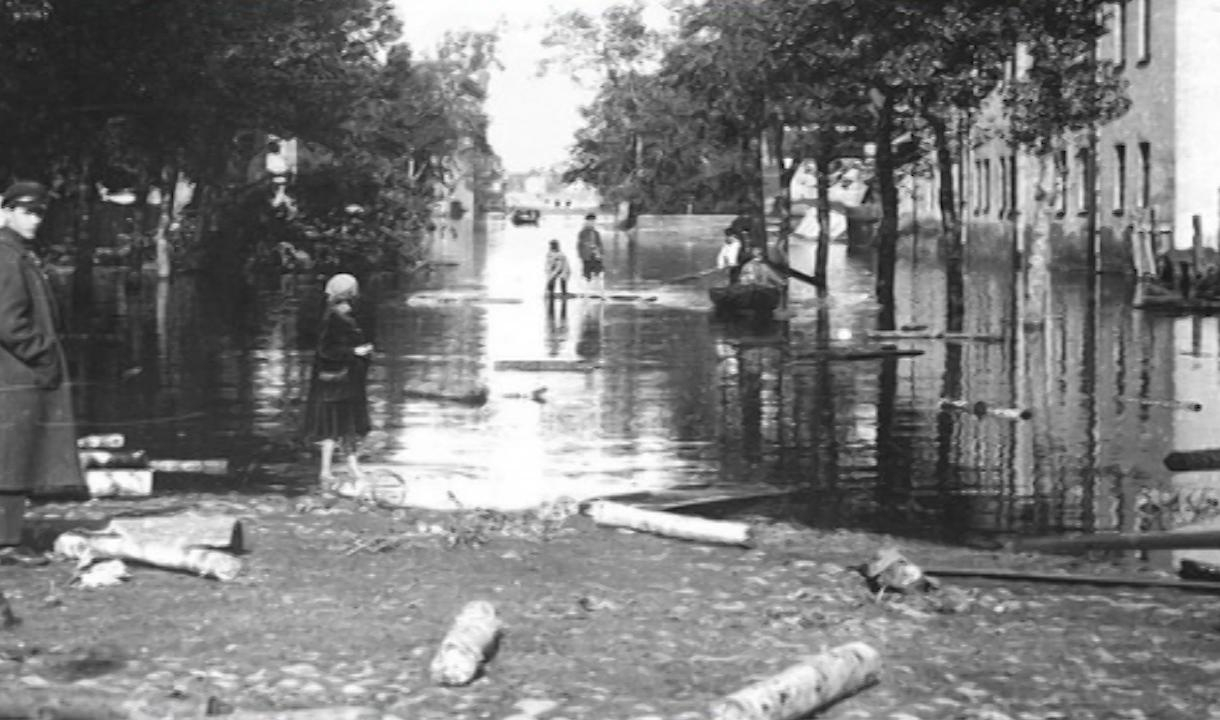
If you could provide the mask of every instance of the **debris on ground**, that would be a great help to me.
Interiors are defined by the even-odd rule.
[[[131,574],[123,560],[114,559],[93,563],[85,556],[86,566],[78,571],[74,577],[75,582],[82,588],[96,588],[117,585],[130,578]]]
[[[476,677],[484,661],[490,657],[501,633],[501,626],[492,603],[480,600],[468,602],[454,620],[430,666],[430,674],[434,682],[452,686],[468,684]]]
[[[924,592],[937,589],[939,582],[925,575],[922,569],[910,561],[894,547],[881,548],[865,565],[855,567],[866,579],[872,592],[876,593],[876,599],[880,601],[888,590],[901,593]]]
[[[600,525],[620,527],[683,539],[722,544],[747,546],[751,544],[750,527],[747,523],[712,519],[675,513],[643,509],[611,501],[599,500],[590,503],[586,512],[593,521]]]
[[[879,652],[863,642],[853,642],[809,658],[776,674],[733,693],[715,704],[712,709],[712,720],[797,720],[877,682],[881,664]]]

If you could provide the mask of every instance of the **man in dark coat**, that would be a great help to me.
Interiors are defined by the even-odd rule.
[[[604,295],[604,248],[600,234],[596,228],[597,215],[592,213],[585,216],[585,222],[578,235],[577,246],[577,253],[582,263],[582,275],[587,284],[591,284],[594,278],[598,279],[600,286],[600,294]]]
[[[28,496],[88,494],[77,455],[74,421],[66,361],[58,333],[59,315],[52,289],[31,247],[49,200],[47,190],[39,183],[17,182],[0,197],[0,552],[20,544],[24,507]]]

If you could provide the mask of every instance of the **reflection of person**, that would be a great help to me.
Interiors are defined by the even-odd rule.
[[[724,242],[717,257],[716,265],[717,269],[728,269],[730,285],[736,283],[740,274],[742,257],[742,245],[740,239],[728,229],[726,229]]]
[[[591,213],[586,215],[584,224],[578,235],[577,250],[582,263],[582,274],[586,282],[590,284],[594,277],[599,279],[601,290],[604,294],[604,248],[600,234],[595,228],[596,215]]]
[[[10,555],[20,543],[26,498],[33,495],[88,494],[77,455],[74,416],[65,355],[58,334],[59,314],[50,284],[30,248],[48,204],[48,193],[40,183],[17,182],[0,197],[0,321],[0,551]]]
[[[330,278],[325,286],[326,308],[323,314],[307,402],[304,426],[305,438],[320,442],[321,449],[320,480],[325,488],[333,484],[332,459],[337,446],[345,452],[349,470],[356,481],[364,478],[358,462],[358,444],[371,428],[365,385],[369,359],[374,347],[365,341],[365,336],[355,317],[353,306],[359,292],[358,283],[352,275],[340,273]]]
[[[764,256],[764,248],[754,245],[749,248],[749,258],[742,266],[739,281],[743,284],[769,285],[778,287],[784,284],[784,280],[767,263]]]
[[[566,256],[560,248],[558,239],[551,239],[549,245],[549,249],[546,256],[545,265],[545,270],[547,281],[546,290],[548,297],[554,297],[555,285],[559,285],[561,296],[567,297],[568,291],[568,280],[571,274],[570,265]]]
[[[567,314],[567,302],[560,302],[557,316],[553,298],[549,298],[547,304],[547,319],[546,340],[548,356],[554,357],[559,355],[560,350],[568,335]]]

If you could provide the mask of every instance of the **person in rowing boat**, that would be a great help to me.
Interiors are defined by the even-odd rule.
[[[775,287],[780,287],[785,283],[784,279],[770,267],[765,258],[765,251],[760,245],[752,245],[749,249],[749,258],[741,267],[739,282],[743,284],[765,285]]]
[[[718,269],[728,269],[728,284],[737,284],[740,275],[743,256],[741,240],[731,227],[724,230],[725,240],[721,248],[716,261]]]

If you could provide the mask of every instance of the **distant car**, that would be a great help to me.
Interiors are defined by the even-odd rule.
[[[533,224],[538,224],[541,214],[539,210],[535,209],[516,209],[512,214],[511,221],[514,225]]]

